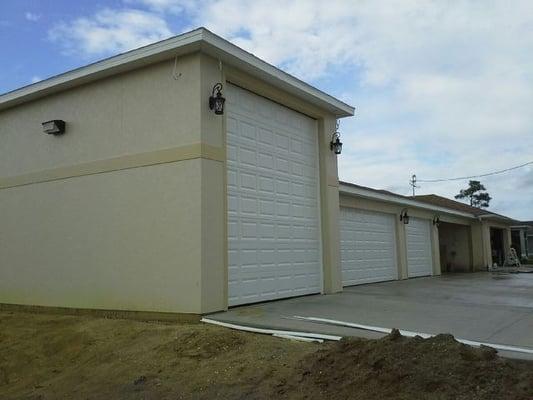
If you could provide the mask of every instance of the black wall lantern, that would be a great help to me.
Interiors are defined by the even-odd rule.
[[[340,155],[342,151],[342,148],[343,144],[340,140],[339,125],[339,121],[336,122],[336,127],[335,131],[332,136],[332,138],[330,144],[330,148],[336,155]]]
[[[223,86],[221,83],[218,83],[213,86],[212,94],[209,99],[209,106],[211,110],[214,110],[215,114],[220,115],[224,114],[224,107],[225,99],[222,95],[221,91]]]
[[[400,214],[400,218],[399,216],[400,221],[404,223],[405,224],[409,224],[409,218],[410,218],[407,212],[407,209],[403,209]]]
[[[59,135],[63,134],[65,132],[65,128],[66,126],[65,121],[61,120],[51,120],[42,123],[43,132],[48,134]]]
[[[440,216],[436,215],[433,219],[433,225],[437,227],[439,226],[440,222]]]

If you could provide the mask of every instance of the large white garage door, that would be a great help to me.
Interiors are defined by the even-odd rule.
[[[411,277],[427,276],[432,275],[432,259],[431,248],[430,225],[430,221],[411,217],[409,222],[406,226],[407,240],[408,276]]]
[[[321,263],[318,191],[318,142],[316,121],[310,118],[250,92],[229,84],[227,90],[227,168],[228,226],[229,305],[235,305],[321,292]]]
[[[399,279],[396,259],[395,222],[394,215],[341,207],[340,212],[342,280],[344,286]]]

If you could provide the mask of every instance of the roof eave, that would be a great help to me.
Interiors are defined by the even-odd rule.
[[[345,194],[369,199],[382,201],[388,203],[397,204],[408,207],[412,207],[460,217],[471,219],[476,219],[473,214],[462,212],[455,210],[433,205],[426,203],[383,193],[379,193],[372,191],[354,187],[347,184],[341,184],[339,186],[339,192]]]
[[[533,227],[526,225],[511,225],[510,228],[513,229],[532,230],[533,230]]]
[[[174,57],[190,53],[199,50],[202,37],[202,28],[165,40],[120,54],[46,79],[37,83],[20,88],[0,96],[0,110],[24,103],[80,85],[98,80],[120,73],[129,71]]]
[[[485,213],[487,214],[482,214],[477,217],[479,220],[486,219],[493,220],[502,221],[508,224],[513,224],[517,222],[517,221],[511,218],[504,216],[496,214],[490,213]]]
[[[199,28],[184,34],[117,55],[18,89],[4,94],[0,96],[0,110],[5,109],[74,87],[117,74],[197,51],[202,51],[218,58],[222,61],[244,70],[252,75],[333,113],[338,117],[345,117],[354,115],[354,108],[280,70],[203,28]]]
[[[247,73],[273,85],[291,94],[304,99],[320,108],[325,109],[332,113],[338,118],[353,116],[355,111],[353,107],[304,82],[266,62],[226,40],[214,34],[208,30],[203,29],[203,39],[202,50],[208,54]]]

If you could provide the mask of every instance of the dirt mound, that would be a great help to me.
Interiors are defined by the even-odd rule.
[[[89,399],[93,400],[166,399],[202,400],[333,399],[425,399],[512,399],[533,400],[533,363],[500,359],[494,350],[488,348],[476,349],[459,344],[449,335],[441,335],[431,339],[406,339],[396,332],[380,340],[353,339],[320,344],[306,343],[235,331],[205,324],[150,323],[137,321],[0,312],[0,399]]]
[[[175,347],[178,357],[202,358],[206,359],[211,358],[236,349],[242,346],[246,343],[246,334],[239,332],[228,330],[217,330],[208,328],[201,331],[196,330],[189,332],[185,332],[178,335],[175,342]]]
[[[495,350],[487,347],[475,348],[458,343],[453,336],[443,334],[428,339],[402,337],[396,330],[391,334],[379,340],[345,339],[306,357],[302,360],[291,383],[279,387],[278,394],[288,398],[296,389],[300,392],[298,398],[317,399],[454,399],[533,399],[533,369],[530,363],[500,359]]]

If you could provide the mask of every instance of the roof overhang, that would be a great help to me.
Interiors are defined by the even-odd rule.
[[[471,219],[476,219],[473,214],[463,212],[447,208],[433,205],[418,201],[387,194],[352,186],[348,184],[339,183],[339,193],[348,195],[355,196],[367,199],[375,200],[407,207],[413,207],[434,212]]]
[[[286,73],[204,28],[199,28],[192,31],[124,53],[91,64],[9,92],[0,96],[0,110],[8,108],[84,84],[179,56],[199,51],[206,53],[225,63],[245,72],[331,113],[340,118],[355,115],[353,107]]]
[[[480,220],[489,220],[498,221],[507,224],[511,225],[512,224],[516,224],[516,220],[515,220],[511,218],[496,214],[483,214],[476,217]]]

